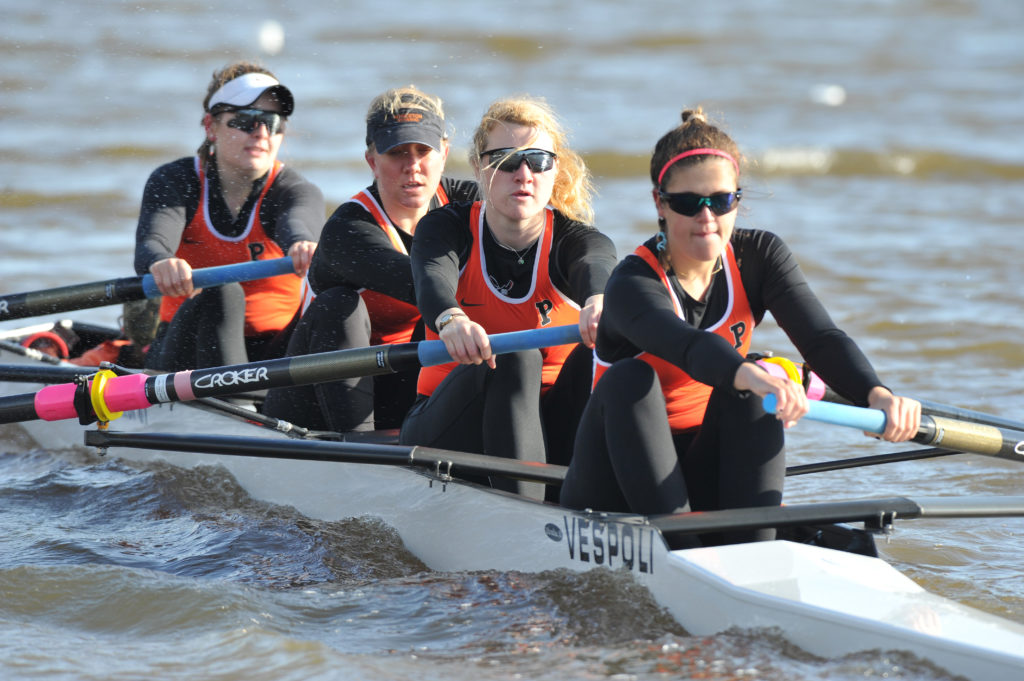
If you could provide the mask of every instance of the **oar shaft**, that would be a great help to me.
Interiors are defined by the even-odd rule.
[[[96,367],[57,366],[30,364],[0,364],[0,380],[14,382],[49,383],[55,383],[71,381],[77,376],[86,375],[92,375],[96,373]]]
[[[198,288],[207,288],[236,282],[251,281],[293,273],[295,269],[291,257],[282,257],[277,259],[258,260],[193,270],[193,287]],[[154,298],[161,295],[151,274],[142,276],[142,284],[146,298]]]
[[[179,451],[234,456],[406,466],[412,466],[454,475],[491,475],[532,482],[560,484],[566,472],[565,466],[527,463],[516,460],[477,454],[413,446],[349,442],[336,442],[309,440],[282,440],[248,437],[154,433],[121,433],[106,431],[86,431],[85,445],[100,447],[127,447],[168,451]]]
[[[145,406],[161,402],[180,401],[274,388],[327,382],[362,376],[368,376],[399,372],[453,361],[441,340],[431,340],[398,344],[373,346],[276,359],[242,365],[204,369],[152,376],[145,380]],[[490,335],[492,351],[498,354],[579,342],[580,336],[577,325],[561,326]],[[116,411],[141,408],[136,389],[125,381],[132,396],[125,395],[126,401],[109,405]]]
[[[913,440],[918,443],[1003,458],[1020,462],[1024,461],[1024,433],[1001,429],[987,425],[955,420],[939,416],[923,415],[918,433]],[[885,432],[886,418],[884,411],[826,402],[809,402],[809,411],[805,418],[835,425],[845,426],[877,434]],[[776,403],[774,395],[764,397],[765,410],[774,414]]]
[[[452,361],[440,340],[364,347],[243,364],[148,376],[141,374],[114,377],[104,381],[102,400],[108,412],[113,413],[142,409],[158,403],[192,400],[275,388],[335,381],[347,378],[396,372]],[[76,383],[67,383],[43,387],[34,396],[35,414],[26,419],[23,395],[0,398],[0,424],[37,419],[54,421],[80,417],[75,408]],[[490,335],[492,349],[502,353],[580,342],[578,325],[565,326]]]
[[[135,276],[0,296],[0,321],[5,321],[75,310],[87,309],[160,296],[153,275]],[[293,271],[291,258],[283,257],[278,259],[262,260],[193,270],[193,283],[196,288],[211,287],[233,282],[247,281],[281,275]]]
[[[997,457],[1024,463],[1024,433],[1006,430],[987,425],[955,420],[937,416],[922,416],[921,427],[915,441],[919,443],[938,446]]]
[[[860,457],[790,466],[786,470],[786,477],[822,472],[828,472],[853,468],[949,456],[965,453],[961,451],[942,448],[928,448],[916,450]]]
[[[0,339],[0,350],[6,351],[44,364],[53,365],[57,365],[62,362],[58,357],[47,354],[33,348],[25,347],[13,341],[4,339]]]
[[[503,354],[529,348],[548,347],[579,343],[581,339],[577,327],[569,325],[540,328],[490,335],[490,342],[492,353]],[[422,366],[431,366],[452,361],[442,341],[426,341],[420,343],[418,352],[419,360]]]
[[[1024,421],[1014,420],[963,408],[922,399],[918,399],[922,406],[923,412],[932,416],[938,416],[957,420],[966,421],[1012,430],[1024,431]]]
[[[7,295],[0,297],[0,320],[11,320],[75,310],[93,308],[145,298],[141,277],[129,277],[103,281]]]
[[[898,497],[764,507],[744,508],[651,517],[650,523],[667,535],[701,533],[705,532],[836,523],[862,522],[874,528],[883,527],[898,519],[933,518],[983,518],[1024,516],[1024,497],[1018,496],[965,498],[931,497],[915,498]]]
[[[936,416],[982,424],[1024,432],[1024,421],[1010,419],[972,410],[919,398],[915,398],[922,406],[922,413],[932,416]],[[819,399],[825,402],[844,404],[851,404],[826,386],[823,392],[819,395],[808,394],[809,399]]]

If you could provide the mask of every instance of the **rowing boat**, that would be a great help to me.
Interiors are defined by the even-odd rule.
[[[1024,626],[928,592],[879,557],[788,540],[672,551],[667,540],[675,533],[760,524],[782,526],[856,520],[874,529],[883,529],[899,518],[992,515],[998,505],[1007,515],[1024,513],[1024,499],[876,499],[661,517],[573,511],[458,480],[451,470],[493,465],[487,458],[370,440],[337,441],[260,418],[251,406],[209,400],[155,405],[148,409],[128,412],[101,430],[72,420],[24,422],[20,426],[43,448],[59,450],[90,443],[121,458],[141,462],[164,461],[180,467],[222,465],[254,499],[293,507],[308,517],[329,521],[365,516],[378,518],[398,532],[407,548],[431,569],[446,571],[487,570],[541,571],[606,569],[626,571],[693,635],[710,635],[733,628],[774,630],[811,654],[829,657],[870,650],[904,650],[962,676],[980,681],[1016,678],[1024,666]],[[30,391],[43,385],[20,382],[42,372],[43,358],[18,349],[20,340],[38,331],[39,326],[0,333],[0,354],[9,365],[27,367],[20,379],[12,369],[0,383],[0,396]],[[538,479],[558,479],[559,467],[538,467]],[[44,365],[60,371],[94,371],[51,361]]]

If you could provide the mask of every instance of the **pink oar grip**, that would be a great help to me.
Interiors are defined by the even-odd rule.
[[[76,388],[75,384],[58,384],[44,387],[36,393],[34,404],[37,415],[42,420],[52,421],[77,418],[74,406],[74,396]]]
[[[145,390],[145,384],[148,376],[143,374],[131,374],[133,375],[120,376],[109,379],[104,394],[105,401],[109,411],[116,412],[136,410],[148,408],[152,404],[146,399]]]
[[[813,400],[821,400],[825,395],[827,386],[814,372],[810,372],[810,380],[806,390],[808,399]],[[763,368],[770,374],[776,377],[783,378],[790,378],[784,368],[778,364],[773,362],[758,361],[757,364]],[[803,368],[806,372],[806,367]]]
[[[822,400],[826,394],[827,386],[819,376],[812,371],[810,374],[810,381],[807,387],[807,397],[811,400]]]
[[[104,399],[110,413],[148,408],[151,404],[145,397],[145,383],[147,376],[143,374],[114,377],[108,380],[104,394]],[[37,392],[34,402],[35,409],[38,417],[43,420],[52,421],[79,418],[74,407],[75,384],[62,384],[44,387]]]

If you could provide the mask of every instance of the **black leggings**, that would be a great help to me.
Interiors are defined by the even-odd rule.
[[[412,408],[402,426],[400,442],[483,454],[532,462],[555,462],[566,459],[566,455],[555,450],[570,451],[582,400],[573,400],[570,395],[586,394],[590,376],[590,350],[579,344],[563,366],[554,385],[541,397],[542,356],[538,349],[500,355],[496,359],[497,368],[492,370],[486,365],[460,365],[454,368],[429,397],[421,397]],[[495,477],[489,481],[494,488],[515,492],[533,499],[544,499],[545,485]]]
[[[245,292],[239,283],[230,283],[221,286],[203,289],[197,296],[184,301],[169,324],[161,324],[145,358],[145,368],[166,372],[241,364],[280,356],[288,330],[245,337]]]
[[[312,429],[342,432],[398,428],[416,396],[417,370],[375,376],[359,377],[312,385],[269,390],[262,410],[265,414]],[[286,354],[293,356],[370,346],[371,322],[365,304],[357,291],[346,287],[334,287],[318,295],[300,319],[289,341]]]
[[[701,427],[695,431],[673,434],[669,429],[660,381],[650,365],[636,358],[615,362],[597,384],[583,414],[570,467],[562,487],[560,501],[568,508],[653,514],[781,505],[785,468],[783,425],[772,415],[765,413],[756,397],[747,398],[730,389],[713,390]],[[775,534],[773,528],[701,537],[705,544],[773,539]]]

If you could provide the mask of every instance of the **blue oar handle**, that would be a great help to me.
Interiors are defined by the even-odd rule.
[[[283,257],[275,259],[262,260],[198,269],[193,270],[193,284],[195,288],[207,288],[234,282],[248,281],[281,275],[293,272],[293,266],[291,257]],[[154,298],[161,295],[151,274],[147,274],[142,277],[142,287],[147,298]]]
[[[886,422],[885,411],[827,402],[811,401],[809,405],[809,412],[804,418],[826,423],[854,428],[864,431],[879,434],[884,433]],[[768,395],[763,398],[763,405],[766,412],[775,414],[777,406],[777,401],[775,395]]]
[[[496,354],[508,353],[531,349],[579,343],[581,339],[578,325],[559,326],[490,335],[491,350]],[[418,356],[422,366],[430,366],[453,361],[445,348],[443,341],[438,340],[420,341],[418,348]]]

